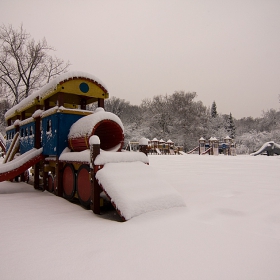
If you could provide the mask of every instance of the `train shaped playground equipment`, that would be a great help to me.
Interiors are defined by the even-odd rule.
[[[6,155],[0,169],[0,181],[13,180],[28,181],[30,167],[32,171],[35,189],[46,190],[71,201],[77,200],[87,209],[92,209],[94,213],[100,214],[104,196],[114,207],[123,220],[127,220],[135,216],[149,211],[185,205],[180,196],[172,187],[164,186],[162,191],[159,187],[153,191],[153,203],[141,201],[153,186],[154,180],[149,181],[148,158],[145,153],[135,153],[121,152],[124,144],[124,129],[121,121],[115,114],[104,111],[104,100],[110,96],[105,85],[93,75],[81,72],[71,72],[62,75],[29,96],[8,111],[4,116],[7,122],[6,135]],[[129,163],[129,168],[135,165],[134,177],[129,186],[133,190],[131,196],[127,196],[123,187],[128,180],[126,171],[119,167],[121,163]],[[117,167],[121,170],[117,181],[109,178]],[[94,112],[87,110],[87,106],[97,102],[97,108]],[[147,145],[144,141],[140,147],[142,151],[147,152]],[[143,185],[137,185],[145,176],[145,171],[148,175]],[[113,170],[109,168],[115,163]],[[167,199],[169,203],[161,203]],[[141,205],[145,205],[144,209]]]

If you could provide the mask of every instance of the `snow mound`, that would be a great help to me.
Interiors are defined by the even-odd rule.
[[[116,208],[125,219],[127,220],[144,213],[152,211],[185,206],[185,202],[178,192],[169,185],[158,176],[153,168],[141,162],[122,162],[120,163],[107,163],[102,169],[97,172],[96,177],[100,184],[111,199],[112,203],[115,204]]]

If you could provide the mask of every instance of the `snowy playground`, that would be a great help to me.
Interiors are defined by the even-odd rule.
[[[104,99],[110,97],[106,87],[94,76],[79,71],[62,75],[9,110],[5,115],[7,123],[6,140],[0,136],[0,145],[7,153],[0,167],[0,206],[1,210],[0,269],[1,279],[84,279],[211,279],[280,279],[280,242],[279,238],[280,220],[279,157],[247,156],[227,157],[235,154],[235,143],[227,136],[221,144],[217,138],[210,138],[208,142],[201,138],[196,149],[202,155],[185,153],[171,141],[141,139],[136,144],[129,143],[129,151],[134,151],[133,145],[137,145],[137,152],[122,152],[124,141],[124,127],[118,116],[104,110]],[[261,154],[265,151],[272,155],[278,151],[279,145],[269,141],[256,153]],[[86,105],[97,103],[98,108],[94,112],[86,110]],[[33,176],[29,183],[28,168]]]
[[[1,227],[0,252],[0,271],[1,279],[30,279],[81,279],[85,278],[100,279],[197,279],[217,280],[244,279],[249,280],[280,279],[280,197],[279,176],[280,156],[269,157],[265,156],[242,156],[230,157],[221,155],[217,157],[213,156],[186,155],[182,156],[149,156],[150,168],[182,195],[186,207],[178,207],[145,213],[126,222],[118,222],[113,219],[118,215],[114,212],[101,216],[93,214],[91,210],[85,210],[80,206],[48,192],[35,190],[33,186],[23,183],[0,182]],[[133,181],[133,174],[126,173],[129,179]]]

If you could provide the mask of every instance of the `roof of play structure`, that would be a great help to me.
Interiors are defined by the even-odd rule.
[[[90,74],[78,71],[74,72],[68,72],[63,74],[52,80],[38,91],[34,92],[19,103],[6,112],[5,118],[8,119],[33,106],[41,104],[43,100],[51,96],[57,92],[61,91],[62,92],[67,92],[68,89],[70,94],[71,93],[83,94],[88,91],[90,96],[91,89],[85,88],[87,89],[79,88],[80,83],[78,84],[74,82],[80,79],[85,80],[91,85],[96,94],[102,98],[108,98],[108,91],[104,83],[96,77]],[[70,82],[71,82],[70,86],[66,90],[63,86]],[[77,91],[73,92],[74,87]]]

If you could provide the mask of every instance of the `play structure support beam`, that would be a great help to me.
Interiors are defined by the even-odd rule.
[[[35,118],[35,139],[34,148],[38,149],[41,148],[41,134],[40,125],[41,119],[42,118],[39,117]],[[36,163],[34,167],[34,189],[40,189],[40,162],[38,163]]]
[[[100,107],[104,108],[104,99],[100,98],[98,98],[98,107]]]
[[[142,152],[147,156],[149,151],[148,148],[148,142],[149,142],[147,138],[144,137],[140,139],[139,142],[139,151]]]
[[[54,192],[56,196],[63,197],[63,167],[63,163],[59,161],[58,157],[57,156],[56,163],[55,172],[56,180]]]
[[[143,152],[147,157],[148,154],[148,145],[139,145],[139,152]]]
[[[92,211],[96,214],[100,214],[100,196],[101,188],[98,183],[96,179],[96,170],[94,162],[96,158],[100,153],[100,141],[98,137],[99,136],[95,136],[95,139],[97,139],[97,142],[93,143],[92,144],[90,140],[90,157],[91,165],[90,163],[91,183],[91,202],[90,206]],[[99,144],[98,142],[99,140]]]

